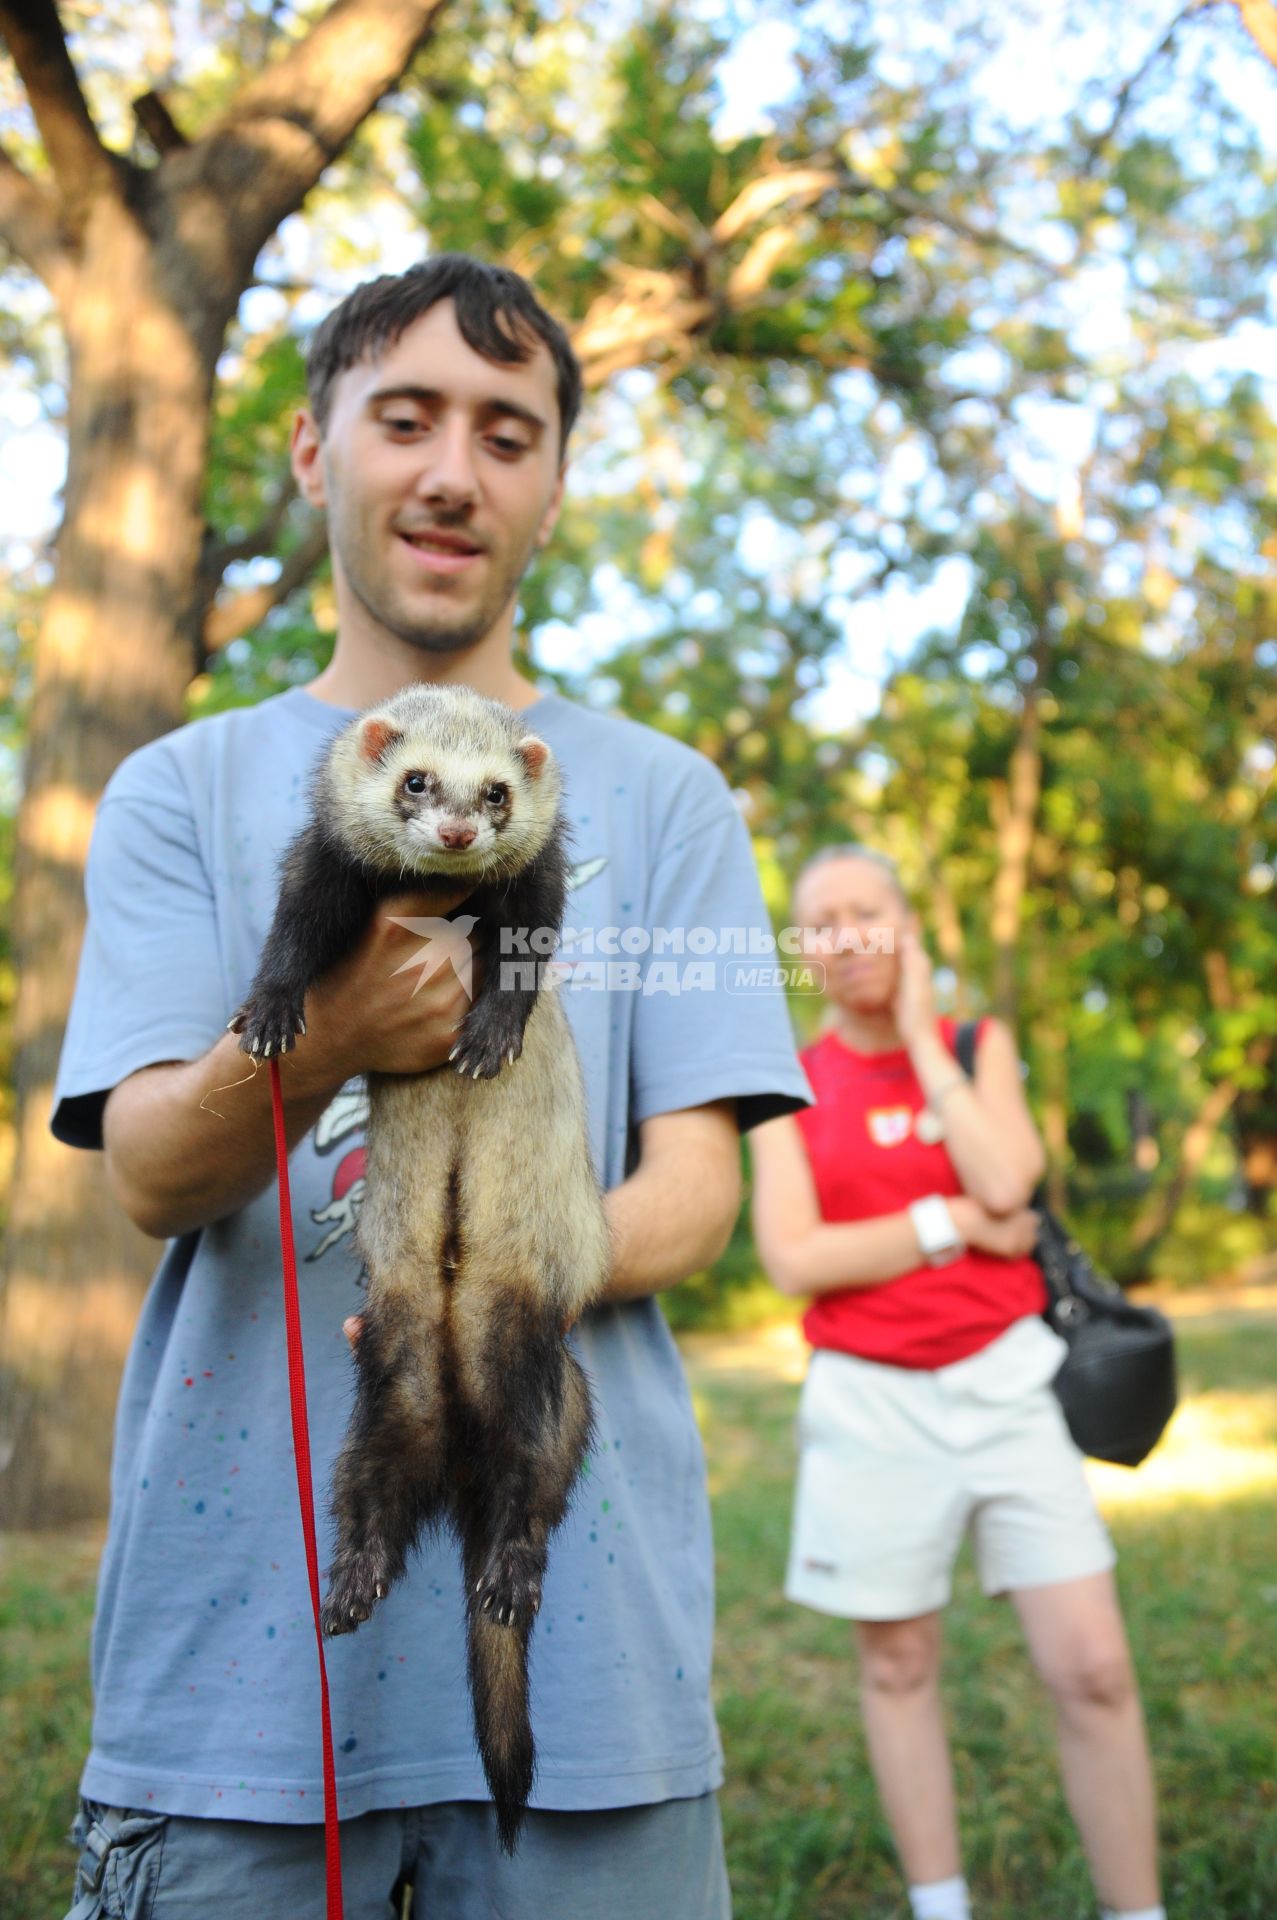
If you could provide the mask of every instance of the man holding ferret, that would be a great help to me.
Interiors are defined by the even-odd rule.
[[[457,255],[358,288],[318,329],[308,358],[309,400],[293,430],[293,466],[303,496],[328,516],[339,629],[331,663],[308,687],[185,728],[129,758],[107,788],[89,860],[89,926],[59,1080],[54,1130],[69,1143],[104,1149],[115,1194],[140,1227],[169,1242],[144,1308],[122,1389],[94,1646],[95,1726],[82,1786],[78,1917],[105,1911],[199,1920],[321,1920],[325,1896],[314,1648],[291,1465],[268,1076],[244,1080],[244,1057],[225,1024],[251,982],[274,909],[278,857],[304,820],[313,763],[351,716],[416,682],[461,683],[524,714],[562,766],[575,865],[568,924],[605,931],[614,957],[562,998],[579,1050],[614,1259],[607,1295],[572,1333],[598,1409],[593,1449],[552,1555],[531,1656],[539,1767],[524,1837],[513,1861],[501,1854],[468,1719],[459,1569],[450,1543],[428,1545],[368,1622],[329,1652],[348,1915],[385,1916],[411,1884],[414,1915],[460,1920],[724,1920],[730,1907],[715,1797],[722,1763],[709,1698],[713,1568],[703,1462],[681,1366],[654,1296],[718,1257],[738,1211],[740,1131],[807,1101],[780,996],[725,992],[721,966],[654,959],[648,934],[767,927],[747,837],[724,781],[706,760],[662,735],[538,690],[511,659],[518,581],[556,523],[581,379],[566,336],[519,277]],[[445,1071],[470,1000],[454,966],[403,972],[422,944],[396,920],[442,916],[465,898],[458,889],[385,900],[355,949],[306,996],[305,1034],[283,1061],[317,1484],[324,1487],[350,1411],[350,1356],[341,1326],[361,1303],[352,1235],[363,1184],[361,1075]]]

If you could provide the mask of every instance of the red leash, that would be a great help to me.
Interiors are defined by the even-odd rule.
[[[270,1073],[278,1183],[290,1399],[297,1480],[319,1664],[323,1757],[325,1841],[328,1920],[343,1920],[343,1908],[335,1763],[323,1635],[320,1623],[319,1576],[300,1313],[287,1160],[287,1145],[278,1057],[270,1060]]]

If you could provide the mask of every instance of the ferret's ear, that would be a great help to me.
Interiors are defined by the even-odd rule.
[[[359,749],[362,758],[372,765],[382,760],[390,747],[403,740],[403,735],[389,722],[384,719],[373,717],[364,722],[359,734]]]
[[[523,761],[529,777],[534,780],[538,778],[549,756],[549,748],[539,737],[530,734],[523,737],[518,743],[517,750]]]

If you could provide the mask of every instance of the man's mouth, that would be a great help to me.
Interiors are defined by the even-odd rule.
[[[422,567],[432,573],[456,573],[482,557],[484,549],[480,544],[459,533],[432,529],[416,532],[397,530],[400,540],[413,551]]]

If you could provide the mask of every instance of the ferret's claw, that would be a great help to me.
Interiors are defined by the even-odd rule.
[[[299,1018],[298,1027],[301,1035],[305,1037],[307,1030],[305,1020]]]
[[[516,1052],[512,1047],[506,1054],[507,1064],[512,1065],[514,1064],[516,1057]]]

